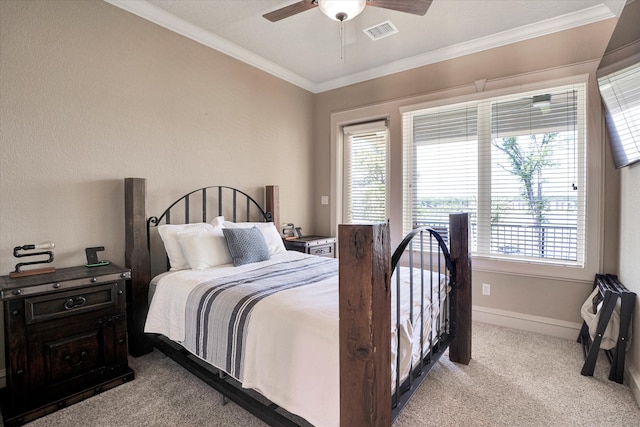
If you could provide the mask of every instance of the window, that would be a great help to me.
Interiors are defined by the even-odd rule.
[[[469,212],[473,237],[472,250],[475,256],[509,259],[521,259],[579,265],[584,263],[585,161],[585,84],[580,84],[534,92],[482,100],[449,106],[403,112],[404,143],[404,232],[418,225],[428,225],[446,234],[449,212]]]
[[[377,223],[387,221],[388,147],[387,127],[385,120],[376,122],[347,126],[343,128],[344,141],[343,208],[343,223]]]

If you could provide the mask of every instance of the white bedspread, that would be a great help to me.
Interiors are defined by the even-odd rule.
[[[252,310],[246,333],[241,371],[237,378],[244,387],[258,390],[271,401],[317,426],[339,426],[339,335],[338,312],[338,285],[336,277],[297,288],[284,290],[262,299]],[[210,280],[212,276],[221,277],[261,268],[269,264],[297,259],[309,256],[298,252],[290,251],[283,254],[274,255],[271,260],[237,267],[225,266],[204,270],[185,270],[173,272],[162,277],[158,281],[145,326],[145,332],[162,334],[182,344],[185,340],[185,323],[186,303],[190,292],[202,282]],[[413,328],[409,319],[409,293],[403,293],[401,304],[401,378],[405,377],[409,369],[409,359],[418,360],[420,351],[420,328]],[[436,322],[440,312],[437,306],[432,311],[427,301],[424,330],[427,347],[432,322]],[[433,288],[434,293],[446,290],[445,279],[436,279]],[[421,311],[419,297],[414,302],[414,319],[419,319]],[[395,320],[395,298],[392,304],[392,324]],[[419,289],[419,279],[414,284],[414,289]],[[391,336],[397,336],[394,325]],[[396,350],[392,344],[392,360]],[[395,379],[395,360],[392,369]],[[403,277],[403,282],[408,281],[408,277]],[[396,282],[392,279],[392,290]]]

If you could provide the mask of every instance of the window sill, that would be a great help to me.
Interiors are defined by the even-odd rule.
[[[545,278],[546,279],[560,279],[566,281],[573,281],[582,283],[587,282],[591,282],[597,271],[586,266],[564,264],[560,262],[546,262],[519,260],[501,259],[491,258],[480,256],[473,256],[472,261],[472,267],[473,271],[479,271],[491,273],[497,273],[521,276]]]

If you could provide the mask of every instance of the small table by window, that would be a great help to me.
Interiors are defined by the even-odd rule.
[[[334,237],[312,236],[306,236],[301,238],[291,239],[284,239],[284,245],[287,250],[292,250],[314,255],[335,258],[336,238]]]

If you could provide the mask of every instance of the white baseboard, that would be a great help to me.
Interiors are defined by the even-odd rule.
[[[582,325],[579,323],[571,322],[550,318],[490,308],[474,305],[472,308],[472,318],[477,321],[496,325],[554,336],[562,338],[576,340]]]

